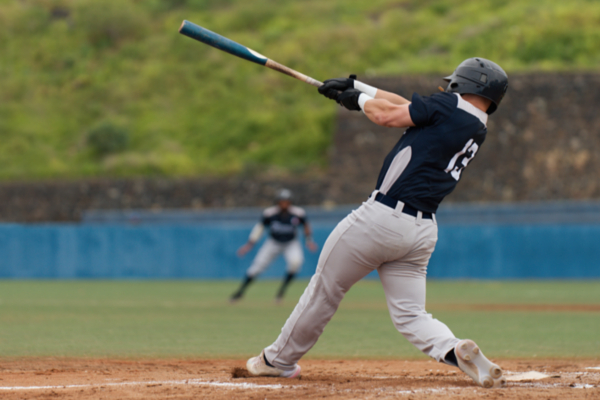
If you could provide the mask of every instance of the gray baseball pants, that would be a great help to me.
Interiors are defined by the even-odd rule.
[[[445,324],[435,319],[425,311],[427,266],[437,240],[437,225],[435,219],[422,219],[421,213],[414,217],[401,212],[404,203],[398,203],[396,210],[375,201],[376,190],[369,199],[339,223],[327,239],[320,255],[316,272],[275,342],[265,349],[266,359],[276,367],[285,370],[292,370],[303,355],[313,347],[337,309],[346,292],[357,282],[374,270],[378,271],[384,289],[391,318],[398,331],[418,349],[438,361],[442,361],[445,356],[459,341]]]
[[[273,262],[275,258],[281,254],[283,254],[287,264],[286,271],[287,273],[294,274],[299,271],[304,261],[304,257],[302,247],[298,239],[294,239],[288,242],[282,243],[270,238],[268,238],[259,250],[251,265],[245,274],[250,277],[255,277],[261,273]]]

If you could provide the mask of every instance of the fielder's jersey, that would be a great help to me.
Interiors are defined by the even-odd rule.
[[[270,229],[270,236],[275,240],[282,243],[292,241],[296,236],[296,228],[300,225],[306,224],[306,214],[303,208],[291,206],[284,212],[278,205],[265,209],[262,216],[262,224]]]
[[[389,196],[412,206],[422,211],[434,213],[445,196],[452,192],[460,179],[464,169],[475,156],[486,136],[487,130],[486,124],[488,115],[465,100],[459,94],[443,92],[427,97],[422,97],[415,93],[409,106],[410,117],[416,126],[408,129],[386,158],[378,178],[376,189]]]

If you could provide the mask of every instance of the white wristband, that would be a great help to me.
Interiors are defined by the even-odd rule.
[[[364,112],[364,107],[366,102],[373,99],[372,97],[364,93],[361,93],[358,99],[358,103],[362,111]]]
[[[354,80],[354,88],[375,99],[378,89],[372,86],[366,84],[357,80]]]

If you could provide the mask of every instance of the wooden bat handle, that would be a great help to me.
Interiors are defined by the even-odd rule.
[[[303,74],[284,65],[278,63],[270,59],[268,59],[265,65],[267,67],[287,75],[305,82],[315,87],[319,87],[323,85],[323,83]]]

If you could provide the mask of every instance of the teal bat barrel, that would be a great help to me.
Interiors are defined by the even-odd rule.
[[[266,57],[238,43],[186,20],[184,20],[179,30],[180,33],[184,35],[221,50],[246,60],[265,66],[268,60]]]

